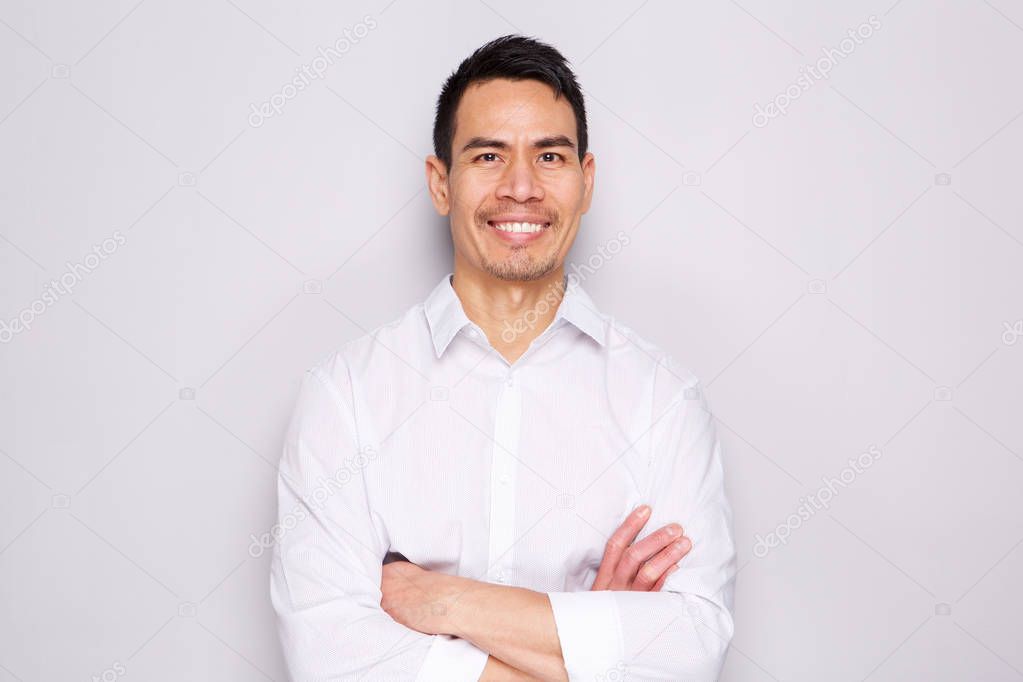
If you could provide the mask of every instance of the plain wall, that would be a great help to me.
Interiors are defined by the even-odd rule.
[[[739,553],[735,636],[723,680],[1013,680],[1023,678],[1023,501],[1023,171],[1023,8],[1007,1],[827,3],[743,2],[268,2],[264,0],[33,2],[0,2],[0,324],[0,439],[0,680],[285,680],[268,593],[268,553],[252,542],[275,523],[275,465],[302,371],[340,344],[396,317],[424,298],[452,264],[447,222],[434,213],[423,182],[436,97],[444,79],[474,48],[499,35],[518,31],[551,42],[571,60],[586,91],[597,192],[570,259],[585,264],[622,230],[630,243],[584,278],[583,286],[601,308],[669,352],[703,380],[719,425]],[[288,81],[319,65],[322,77],[293,92]],[[347,35],[354,37],[325,67],[321,52]],[[279,105],[270,117],[256,114],[264,101]],[[74,291],[52,289],[66,275]]]

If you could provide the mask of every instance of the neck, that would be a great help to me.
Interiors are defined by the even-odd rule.
[[[531,342],[545,330],[555,318],[557,309],[564,295],[564,267],[560,265],[548,275],[538,280],[526,281],[501,280],[485,272],[460,265],[456,260],[452,287],[460,300],[466,316],[485,332],[492,346],[511,363],[525,352]]]

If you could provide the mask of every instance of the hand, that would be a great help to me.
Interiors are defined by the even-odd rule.
[[[447,616],[452,598],[457,598],[457,592],[451,584],[456,578],[424,569],[413,563],[399,560],[384,564],[382,568],[381,587],[382,596],[381,606],[396,622],[426,634],[447,634]]]
[[[682,527],[676,523],[669,524],[636,543],[632,544],[650,516],[650,506],[641,505],[629,515],[607,542],[602,560],[591,590],[659,591],[669,575],[678,569],[677,563],[692,549],[692,542],[684,536]]]

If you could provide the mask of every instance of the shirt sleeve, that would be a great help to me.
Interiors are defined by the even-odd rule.
[[[626,679],[717,680],[734,631],[732,612],[736,564],[731,509],[726,496],[720,445],[712,415],[699,382],[691,374],[651,427],[651,461],[647,497],[653,513],[637,540],[671,522],[678,522],[694,545],[659,592],[601,591],[549,593],[569,680]]]
[[[406,680],[459,682],[479,680],[488,655],[466,640],[444,635],[426,635],[394,621],[382,608],[380,584],[386,539],[376,532],[361,473],[374,454],[359,448],[349,376],[337,354],[305,372],[286,435],[278,477],[278,518],[271,535],[275,541],[271,559],[270,590],[284,656],[292,681],[303,682],[326,680]]]

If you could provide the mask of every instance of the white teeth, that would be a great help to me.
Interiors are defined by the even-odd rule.
[[[502,231],[520,233],[518,232],[532,233],[537,232],[545,228],[542,224],[526,223],[492,223],[495,228]]]

